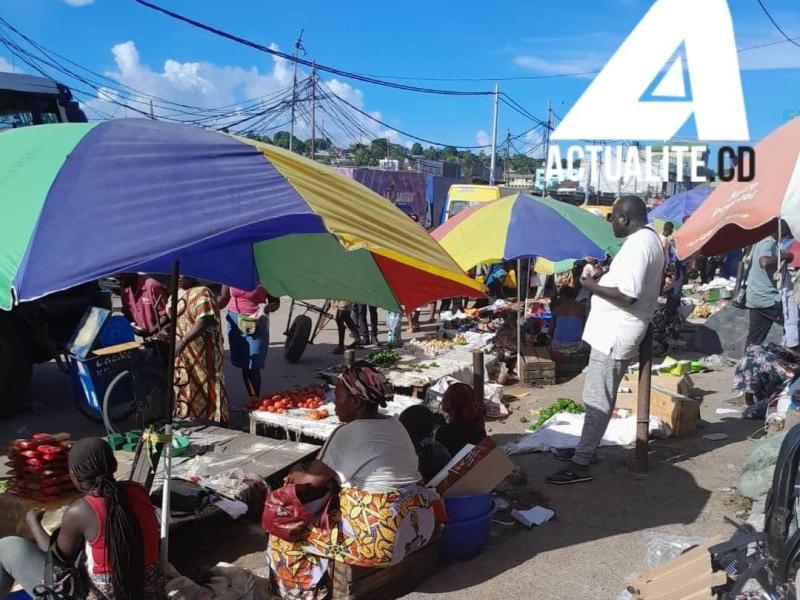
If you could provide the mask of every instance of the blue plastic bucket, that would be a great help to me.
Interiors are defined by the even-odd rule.
[[[458,522],[452,520],[443,528],[440,555],[443,562],[450,562],[466,560],[480,554],[489,544],[491,523],[495,510],[493,501],[490,510],[474,519]]]
[[[23,590],[18,590],[20,591],[13,592],[6,598],[9,600],[32,600],[30,595],[29,595]]]
[[[484,515],[493,508],[494,504],[493,497],[489,494],[474,494],[476,495],[456,496],[447,496],[443,498],[449,522],[458,523],[471,520]]]

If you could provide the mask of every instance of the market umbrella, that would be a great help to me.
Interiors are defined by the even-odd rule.
[[[58,124],[16,129],[0,134],[0,309],[122,271],[172,272],[172,319],[175,320],[178,265],[185,274],[250,290],[260,282],[273,294],[299,298],[338,298],[396,310],[410,310],[437,298],[481,295],[481,285],[469,278],[430,237],[393,205],[359,184],[313,162],[273,146],[202,129],[142,119],[126,119],[93,124]],[[163,493],[162,559],[167,560],[171,424],[165,426],[165,473]],[[170,341],[170,364],[174,366],[175,328]],[[174,368],[168,368],[170,394]]]
[[[710,186],[694,188],[685,192],[667,198],[663,203],[652,210],[648,215],[648,219],[651,223],[658,220],[669,221],[678,227],[701,206],[713,191]]]
[[[755,178],[749,182],[731,181],[720,185],[675,234],[676,247],[679,258],[685,258],[697,252],[710,256],[745,247],[759,241],[777,229],[777,221],[780,216],[787,221],[795,235],[800,235],[800,118],[794,118],[762,140],[755,148]]]
[[[476,206],[460,213],[432,232],[432,235],[463,269],[483,263],[517,259],[520,273],[520,259],[526,258],[544,259],[563,266],[565,261],[588,257],[605,258],[606,254],[615,255],[623,242],[614,236],[611,224],[578,207],[548,198],[519,193],[514,195]],[[522,319],[517,317],[517,375],[522,378],[521,369],[520,327]]]
[[[250,290],[261,282],[271,293],[301,299],[330,298],[354,301],[397,311],[411,310],[437,298],[482,295],[480,284],[469,278],[435,241],[392,204],[361,185],[328,168],[274,146],[199,128],[142,119],[122,119],[93,124],[54,124],[10,130],[0,135],[0,306],[7,310],[15,304],[122,271],[169,273],[173,262],[180,261],[182,273]]]
[[[495,201],[485,203],[461,212],[433,231],[432,235],[463,269],[469,269],[478,264],[506,260],[543,257],[553,262],[589,257],[604,258],[607,253],[614,255],[621,246],[621,240],[615,237],[609,223],[578,207],[548,198],[534,197],[521,192]]]

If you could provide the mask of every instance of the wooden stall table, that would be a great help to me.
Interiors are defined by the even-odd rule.
[[[192,467],[201,464],[199,470],[201,477],[199,483],[234,499],[244,501],[249,507],[261,509],[258,498],[263,496],[256,480],[249,481],[233,492],[215,484],[215,477],[240,469],[245,476],[252,475],[277,485],[293,465],[311,458],[318,452],[319,446],[286,440],[275,440],[214,426],[182,428],[179,432],[188,437],[191,445],[187,454],[173,459],[172,477],[187,479],[192,473]],[[84,494],[76,490],[46,504],[9,493],[0,493],[0,535],[19,535],[31,539],[24,517],[29,509],[37,507],[47,509],[43,523],[48,530],[59,525],[63,509]],[[118,462],[117,479],[127,480],[133,463],[134,453],[119,451],[115,453]],[[212,505],[208,510],[188,518],[173,519],[173,525],[209,516],[222,511]],[[164,475],[163,461],[159,461],[159,466],[153,485],[153,492],[161,487]]]
[[[333,403],[330,402],[319,408],[328,410],[330,416],[326,419],[315,421],[303,416],[308,411],[304,409],[295,409],[282,413],[272,413],[265,411],[253,411],[249,412],[250,430],[251,435],[256,435],[260,427],[273,428],[284,431],[287,438],[294,436],[296,440],[303,436],[324,443],[341,424],[335,414]],[[390,416],[397,416],[410,406],[423,404],[423,399],[395,394],[394,399],[388,403],[386,408],[380,408],[381,413]]]

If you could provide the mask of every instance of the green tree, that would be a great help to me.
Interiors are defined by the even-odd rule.
[[[412,146],[410,151],[412,156],[419,156],[423,155],[424,151],[422,146],[419,142],[415,142]]]
[[[291,136],[290,132],[286,131],[278,131],[273,138],[273,144],[280,147],[288,149],[289,147],[289,140]],[[307,149],[305,143],[296,137],[293,137],[293,152],[301,154],[306,154]]]
[[[362,145],[358,146],[353,153],[353,162],[355,166],[366,166],[370,165],[372,158],[370,151]]]

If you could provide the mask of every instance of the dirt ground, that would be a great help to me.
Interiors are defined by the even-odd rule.
[[[590,599],[614,600],[623,589],[624,579],[641,565],[646,551],[646,531],[701,537],[732,532],[724,517],[737,518],[740,507],[731,501],[730,488],[736,485],[742,462],[752,446],[751,437],[759,426],[735,415],[716,415],[717,407],[731,407],[730,369],[693,376],[702,401],[700,426],[693,437],[651,442],[649,473],[641,475],[631,471],[632,448],[601,448],[592,483],[557,488],[546,484],[543,479],[561,464],[542,452],[512,457],[527,477],[527,484],[509,490],[523,502],[544,504],[556,512],[555,520],[530,530],[511,522],[507,514],[499,513],[494,522],[490,548],[474,560],[445,567],[405,598],[419,600],[433,596],[445,599],[479,599],[511,598],[523,591],[528,598],[561,600]],[[233,562],[256,570],[264,567],[265,538],[256,522],[223,520],[203,524],[202,529],[175,532],[170,559],[187,574],[196,574],[219,561]],[[98,434],[101,429],[78,414],[72,405],[69,381],[51,364],[38,367],[34,383],[32,408],[0,422],[0,444],[35,431],[70,431],[75,436]],[[273,318],[271,326],[272,349],[265,372],[265,392],[312,381],[316,371],[337,362],[331,354],[336,333],[331,323],[297,366],[283,360],[282,348],[287,309],[287,302]],[[519,396],[510,403],[511,415],[506,419],[487,424],[499,445],[515,439],[528,427],[520,418],[529,418],[531,409],[547,406],[561,396],[580,401],[583,376],[543,389],[515,388],[508,391]],[[227,372],[233,408],[242,407],[245,399],[238,373],[230,367]],[[725,432],[730,438],[716,442],[704,440],[704,434]]]

